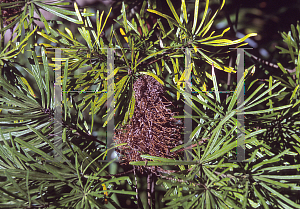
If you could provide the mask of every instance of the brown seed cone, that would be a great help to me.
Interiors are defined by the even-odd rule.
[[[172,112],[172,111],[166,107],[172,104],[163,97],[164,90],[162,85],[152,77],[147,75],[141,77],[134,83],[133,88],[135,92],[135,98],[136,102],[133,116],[127,125],[115,130],[115,137],[114,139],[116,144],[127,143],[127,145],[118,147],[116,151],[120,153],[123,164],[127,164],[132,161],[144,161],[146,160],[139,155],[144,154],[166,158],[174,158],[178,157],[178,154],[174,152],[170,152],[171,149],[181,144],[182,144],[182,137],[181,133],[183,128],[180,124],[178,119],[174,119],[173,116],[177,114]],[[143,172],[145,166],[140,166],[139,171]],[[154,167],[146,167],[149,169],[154,169]]]

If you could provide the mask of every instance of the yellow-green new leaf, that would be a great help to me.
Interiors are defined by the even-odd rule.
[[[20,77],[20,78],[23,82],[28,88],[29,93],[34,97],[36,97],[34,93],[32,88],[28,82],[24,77]]]
[[[295,96],[299,88],[299,85],[297,85],[292,94],[290,98],[290,104],[294,98],[297,98]]]
[[[58,43],[58,41],[51,37],[39,31],[37,33],[46,39],[54,43]]]
[[[173,24],[180,28],[184,31],[186,31],[186,28],[184,27],[172,18],[170,16],[163,14],[162,13],[155,10],[149,9],[147,9],[147,11],[158,15],[163,17],[169,21]]]
[[[74,2],[74,5],[75,11],[77,15],[78,19],[81,23],[82,24],[83,24],[83,20],[80,13],[76,2]]]
[[[175,9],[171,1],[169,0],[167,0],[167,2],[176,20],[179,25],[181,25],[181,22]]]
[[[186,7],[185,0],[182,0],[182,6],[181,7],[184,15],[184,19],[187,24],[188,22],[188,20]]]
[[[163,85],[164,85],[164,82],[158,77],[156,77],[158,76],[151,72],[140,72],[141,74],[145,74],[151,76],[157,80],[157,81]]]
[[[71,30],[66,27],[65,26],[65,30],[69,35],[73,40],[73,35],[71,31]]]
[[[193,35],[195,32],[196,27],[197,23],[198,16],[199,6],[199,0],[196,0],[195,4],[194,19],[192,30]],[[197,30],[198,31],[200,30],[206,18],[207,12],[208,12],[209,0],[206,0],[205,10],[203,15],[202,20]],[[196,34],[197,36],[197,31]]]
[[[233,41],[228,39],[219,39],[206,42],[201,42],[202,44],[214,46],[225,46],[234,45],[240,43],[241,43],[246,40],[246,39],[250,37],[255,36],[258,34],[256,33],[250,33],[243,37],[244,38],[238,39]]]

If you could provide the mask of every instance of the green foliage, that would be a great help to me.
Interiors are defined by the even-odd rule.
[[[201,14],[201,1],[195,0],[193,14],[189,14],[186,2],[182,0],[179,9],[169,0],[165,0],[172,14],[165,14],[156,9],[157,1],[142,1],[140,11],[133,16],[129,14],[130,3],[122,2],[120,15],[114,19],[116,25],[108,25],[112,7],[108,13],[97,11],[93,13],[79,7],[74,3],[70,10],[63,8],[71,3],[60,1],[13,1],[9,3],[0,3],[1,12],[17,5],[20,9],[19,13],[8,18],[0,14],[0,125],[0,208],[121,208],[117,194],[128,195],[132,200],[137,195],[132,175],[123,174],[112,175],[107,170],[114,162],[102,162],[109,152],[107,143],[92,134],[99,124],[104,128],[115,114],[115,127],[126,124],[133,114],[135,102],[133,84],[141,75],[148,74],[164,85],[173,101],[180,106],[186,104],[194,110],[191,116],[180,115],[176,118],[191,117],[194,124],[189,143],[173,148],[174,152],[191,145],[190,150],[184,150],[194,158],[189,160],[167,159],[155,156],[141,155],[147,162],[147,166],[157,166],[158,177],[156,183],[164,188],[164,208],[300,208],[299,191],[300,148],[299,127],[300,102],[299,98],[300,52],[300,26],[291,26],[291,32],[281,34],[289,49],[280,48],[282,53],[288,54],[296,67],[293,75],[288,72],[278,63],[283,75],[270,75],[267,84],[260,84],[248,73],[256,70],[254,65],[247,67],[244,80],[238,82],[233,93],[225,97],[219,91],[220,83],[214,69],[235,74],[237,69],[226,64],[229,57],[229,47],[242,47],[246,39],[257,34],[251,33],[240,39],[232,40],[226,37],[227,28],[220,32],[211,29],[217,15],[224,6],[226,0],[222,0],[214,13],[209,9],[210,1],[206,0]],[[62,85],[62,122],[55,118],[54,78],[52,69],[59,70],[54,62],[62,62],[62,76],[57,85]],[[247,160],[243,162],[231,162],[236,155],[236,147],[244,143],[236,139],[238,121],[235,115],[245,114],[245,149]],[[114,90],[115,110],[110,116],[106,107],[109,77],[115,80]],[[50,12],[79,28],[77,34],[57,20],[46,20],[40,9]],[[107,48],[114,48],[114,74],[108,75]],[[193,78],[192,93],[185,92],[185,79]],[[245,101],[237,106],[238,96],[243,90],[245,81],[246,90]],[[5,43],[3,34],[10,29],[16,36]],[[186,48],[190,48],[191,66],[185,67]],[[55,57],[53,49],[62,47],[62,58]],[[37,25],[35,12],[44,25],[44,29]],[[56,135],[59,125],[62,138],[58,144]],[[129,163],[136,166],[144,166],[145,161]],[[156,19],[151,26],[147,21],[150,16]],[[65,28],[55,28],[50,25],[60,25]],[[124,189],[125,181],[129,187]],[[23,58],[29,53],[29,58]],[[139,204],[135,199],[135,206]]]

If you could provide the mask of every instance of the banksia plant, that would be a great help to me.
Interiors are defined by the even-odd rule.
[[[126,145],[118,147],[116,151],[121,154],[121,159],[123,164],[127,164],[132,161],[141,161],[145,160],[140,156],[143,154],[160,157],[169,158],[177,158],[179,154],[169,151],[173,148],[181,144],[182,144],[182,134],[181,134],[183,127],[180,120],[173,118],[173,116],[178,114],[167,108],[173,104],[164,97],[164,90],[162,85],[157,80],[152,77],[147,75],[142,75],[133,85],[133,89],[135,92],[135,106],[134,113],[128,124],[115,130],[115,139],[116,144],[127,143]],[[146,165],[138,168],[142,173]]]
[[[223,208],[245,209],[250,208],[300,208],[300,131],[299,126],[300,104],[300,50],[300,24],[292,26],[290,31],[282,33],[283,40],[288,47],[280,49],[287,59],[278,59],[278,69],[259,58],[245,52],[248,57],[239,54],[235,64],[236,49],[245,45],[244,40],[257,34],[252,33],[236,39],[237,32],[255,31],[255,27],[250,27],[246,11],[254,12],[240,2],[231,1],[225,6],[225,0],[219,1],[152,0],[116,2],[117,8],[103,9],[104,1],[82,8],[72,1],[56,0],[52,1],[38,0],[14,1],[0,0],[0,208],[82,208],[105,209],[138,208],[142,209],[169,208],[175,209],[202,208],[208,209]],[[180,107],[181,118],[191,121],[191,130],[184,132],[187,143],[183,144],[183,125],[177,116],[161,78],[176,96],[176,103],[191,107],[191,114]],[[117,146],[108,148],[112,144],[104,138],[112,117],[117,125],[114,139]],[[123,163],[134,166],[130,171],[127,166],[121,169],[114,159],[108,160],[110,149],[116,149]],[[231,79],[240,68],[244,64],[244,79]],[[115,98],[115,108],[110,115],[107,98]],[[191,93],[185,90],[187,78],[192,80]],[[45,10],[56,16],[49,20],[43,14]],[[232,22],[232,16],[241,17],[239,11],[246,15]],[[109,85],[109,78],[114,78],[115,85]],[[110,86],[114,87],[112,96],[108,90]],[[180,155],[184,153],[191,157],[185,159]],[[279,62],[293,64],[293,66],[285,66]],[[261,40],[265,40],[266,34],[261,34]],[[227,83],[224,72],[229,73]],[[283,67],[294,67],[293,71]],[[265,48],[260,45],[257,50]]]

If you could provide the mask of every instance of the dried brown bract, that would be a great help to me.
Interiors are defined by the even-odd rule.
[[[152,77],[147,75],[143,75],[132,85],[135,92],[135,98],[136,102],[133,116],[127,125],[115,130],[115,139],[116,144],[127,143],[127,145],[118,147],[116,151],[120,153],[123,164],[127,164],[132,161],[144,161],[146,160],[139,155],[146,154],[166,158],[174,158],[178,157],[178,153],[170,152],[171,149],[181,144],[182,144],[182,137],[181,133],[183,128],[178,119],[173,118],[173,116],[178,114],[173,112],[166,107],[173,104],[164,97],[164,88],[157,80]],[[142,172],[146,166],[142,166],[138,168]],[[146,167],[152,170],[155,167]]]

